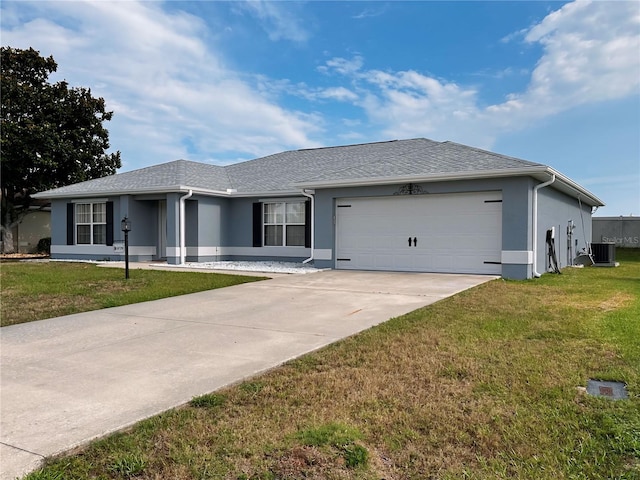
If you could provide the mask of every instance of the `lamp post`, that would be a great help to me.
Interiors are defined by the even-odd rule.
[[[129,280],[129,256],[128,235],[131,230],[131,222],[126,215],[121,222],[121,229],[124,233],[124,239],[125,245],[124,243],[125,253],[125,278]]]

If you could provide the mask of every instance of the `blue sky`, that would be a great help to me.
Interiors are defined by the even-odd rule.
[[[45,56],[53,55],[60,68],[52,80],[66,79],[71,85],[89,87],[116,113],[108,125],[112,149],[122,151],[123,171],[178,159],[226,164],[292,149],[420,137],[442,141],[450,140],[549,165],[591,190],[607,204],[596,215],[640,215],[640,2],[479,2],[265,2],[5,1],[1,3],[1,45],[37,49]]]

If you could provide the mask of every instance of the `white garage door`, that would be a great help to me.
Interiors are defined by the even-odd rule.
[[[435,194],[393,197],[355,198],[338,199],[336,203],[336,233],[337,237],[336,268],[343,269],[501,274],[502,207],[501,192],[482,192],[459,194]]]

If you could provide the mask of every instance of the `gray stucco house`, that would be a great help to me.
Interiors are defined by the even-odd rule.
[[[129,236],[130,256],[133,261],[162,260],[175,264],[186,261],[247,260],[311,261],[320,268],[494,274],[516,279],[532,278],[547,270],[546,231],[554,227],[559,265],[568,266],[571,256],[585,247],[591,238],[591,216],[593,208],[603,205],[600,199],[551,167],[451,142],[438,142],[420,138],[404,140],[290,151],[227,166],[219,166],[179,160],[47,191],[35,195],[52,201],[52,258],[123,260],[121,219],[127,215],[133,226]],[[569,251],[567,235],[568,222],[585,228],[574,228]]]

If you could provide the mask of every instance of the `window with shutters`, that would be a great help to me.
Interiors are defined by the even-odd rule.
[[[99,203],[77,203],[75,206],[76,230],[76,244],[99,245],[105,245],[107,242],[107,224],[106,203],[103,202]]]
[[[263,246],[305,246],[305,201],[298,202],[285,202],[263,203]]]

